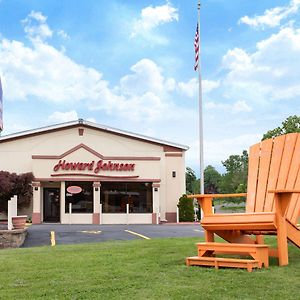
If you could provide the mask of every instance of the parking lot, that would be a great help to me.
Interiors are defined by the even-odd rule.
[[[23,247],[46,246],[51,245],[51,233],[52,231],[52,244],[58,245],[67,244],[92,243],[102,242],[110,240],[123,240],[146,239],[178,237],[203,237],[203,230],[199,224],[175,224],[153,225],[72,225],[50,224],[41,224],[39,225],[32,225],[28,227],[28,234]]]

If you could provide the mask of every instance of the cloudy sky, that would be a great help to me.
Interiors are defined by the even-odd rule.
[[[186,164],[198,171],[199,162],[197,73],[193,71],[194,59],[193,44],[197,19],[197,0],[127,0],[82,0],[74,1],[42,0],[0,0],[0,74],[2,81],[4,97],[4,131],[1,135],[82,118],[90,121],[187,145],[191,148],[187,153]],[[202,0],[201,13],[201,55],[203,79],[204,149],[205,164],[210,164],[221,170],[221,160],[225,160],[230,154],[239,154],[261,138],[263,133],[280,125],[287,116],[300,113],[300,0]]]

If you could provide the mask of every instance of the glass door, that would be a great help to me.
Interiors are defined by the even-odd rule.
[[[60,222],[60,189],[58,188],[44,188],[44,222]]]

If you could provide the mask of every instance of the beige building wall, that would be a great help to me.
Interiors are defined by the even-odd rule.
[[[0,170],[18,173],[33,172],[38,188],[34,192],[32,207],[27,209],[28,215],[31,211],[40,213],[41,220],[43,220],[43,187],[61,186],[61,223],[89,223],[96,222],[92,213],[85,216],[79,214],[70,216],[64,213],[64,181],[69,180],[79,180],[79,178],[95,182],[108,181],[148,181],[157,184],[153,187],[154,213],[158,213],[161,220],[176,221],[176,208],[179,197],[185,192],[185,167],[184,150],[177,149],[177,152],[169,146],[166,152],[164,145],[135,138],[87,127],[64,128],[47,132],[4,141],[0,140]],[[101,171],[97,173],[87,170],[64,170],[54,171],[54,167],[60,160],[68,162],[97,163],[100,159],[104,162],[135,164],[133,171]],[[141,215],[135,217],[130,215],[129,223],[149,223],[154,222],[149,215],[145,216]],[[102,221],[109,223],[109,217],[113,224],[119,221],[113,219],[117,217],[105,215]],[[100,206],[96,202],[99,197],[94,197],[94,212],[100,214]],[[79,128],[83,129],[83,135],[79,135]],[[123,215],[120,219],[123,224],[125,219]],[[176,172],[176,177],[172,176],[172,171]],[[75,175],[75,173],[85,174],[83,176]]]

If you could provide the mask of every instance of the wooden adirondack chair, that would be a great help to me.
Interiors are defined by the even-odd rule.
[[[299,226],[300,206],[300,133],[292,133],[263,141],[250,147],[249,157],[248,190],[246,194],[214,195],[190,195],[189,197],[197,199],[202,208],[204,215],[201,221],[201,225],[205,230],[205,237],[207,244],[214,242],[214,233],[231,243],[248,244],[263,244],[263,235],[268,234],[273,234],[277,235],[277,249],[269,249],[269,255],[278,257],[279,265],[288,265],[288,240],[300,248],[300,230]],[[220,214],[214,214],[212,208],[212,198],[243,196],[242,195],[246,196],[246,213]],[[253,239],[253,233],[257,239]]]

